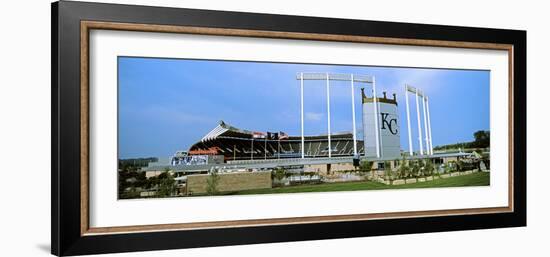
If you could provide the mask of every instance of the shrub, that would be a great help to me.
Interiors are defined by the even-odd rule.
[[[364,160],[360,162],[360,168],[359,168],[361,172],[367,173],[371,171],[372,169],[373,162],[372,161]]]
[[[220,178],[220,177],[217,171],[215,170],[213,170],[210,174],[210,175],[207,179],[207,185],[206,190],[208,195],[215,195],[219,193],[218,188],[217,188]]]

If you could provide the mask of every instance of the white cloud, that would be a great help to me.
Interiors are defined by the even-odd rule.
[[[323,113],[311,112],[306,112],[305,115],[305,119],[309,120],[310,121],[319,121],[323,118],[324,114]]]
[[[151,120],[155,120],[170,121],[183,124],[194,123],[215,123],[215,120],[207,116],[196,114],[191,113],[191,111],[185,111],[179,110],[175,108],[169,108],[161,106],[150,106],[144,110],[143,114]]]
[[[440,80],[443,71],[436,69],[413,69],[397,74],[396,75],[396,79],[400,81],[397,86],[398,90],[402,91],[405,84],[409,84],[410,85],[418,88],[426,92],[432,92],[436,90],[442,86]]]

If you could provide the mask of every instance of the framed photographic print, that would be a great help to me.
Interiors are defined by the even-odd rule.
[[[353,237],[520,226],[526,226],[526,86],[526,31],[323,18],[61,1],[52,4],[52,253],[58,256]]]

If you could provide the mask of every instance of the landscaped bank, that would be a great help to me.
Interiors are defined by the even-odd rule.
[[[245,195],[246,194],[261,194],[284,193],[317,192],[351,191],[362,190],[402,189],[409,188],[423,188],[446,187],[480,186],[488,186],[490,183],[490,172],[476,172],[471,174],[457,175],[451,177],[435,179],[428,181],[404,184],[396,185],[390,185],[379,182],[370,181],[352,182],[331,183],[311,185],[301,185],[286,187],[270,188],[266,189],[248,190],[230,193],[227,194]]]

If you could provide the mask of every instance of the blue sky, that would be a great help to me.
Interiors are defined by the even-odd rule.
[[[119,57],[119,90],[119,158],[152,157],[171,156],[177,150],[186,150],[217,125],[220,120],[240,128],[258,131],[283,131],[291,135],[300,135],[300,87],[295,74],[299,72],[328,72],[361,74],[375,76],[378,95],[382,97],[382,91],[387,91],[390,98],[392,93],[397,93],[401,133],[401,149],[408,149],[404,84],[409,84],[422,90],[429,96],[433,146],[473,140],[473,133],[478,130],[489,130],[489,85],[490,71],[353,66],[248,62],[195,60],[127,57]],[[326,90],[324,81],[307,81],[304,91],[305,135],[327,133]],[[350,83],[333,81],[331,85],[330,95],[331,105],[331,128],[333,132],[352,131]],[[409,94],[414,149],[418,150],[415,98]],[[356,84],[355,92],[357,131],[362,134],[360,88],[366,84]],[[366,86],[366,92],[370,92],[370,86]]]

